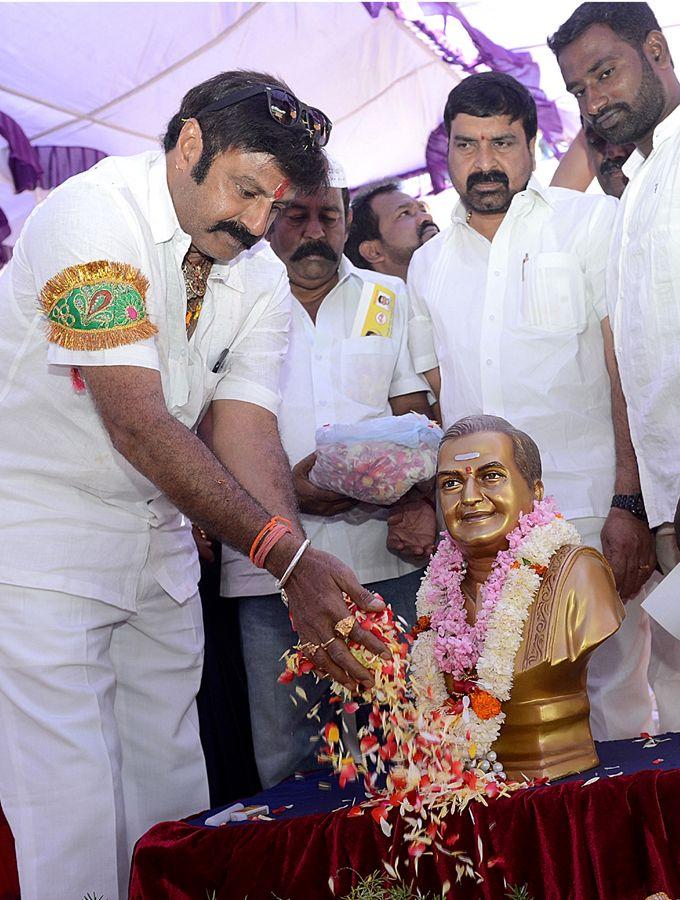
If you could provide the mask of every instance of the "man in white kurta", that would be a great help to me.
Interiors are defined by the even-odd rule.
[[[454,184],[462,194],[467,189],[473,196],[455,207],[451,226],[415,252],[407,277],[411,302],[410,342],[415,366],[438,388],[444,428],[466,415],[481,413],[503,416],[531,435],[541,450],[546,491],[555,497],[562,513],[576,524],[585,543],[601,548],[600,537],[614,492],[615,462],[610,390],[603,343],[602,321],[606,319],[605,268],[616,201],[558,188],[545,188],[530,174],[532,158],[527,154],[528,171],[509,158],[508,144],[520,143],[512,153],[521,161],[530,138],[525,129],[534,104],[527,92],[509,77],[490,74],[475,82],[468,78],[448,98],[452,109],[449,163]],[[649,630],[638,604],[631,604],[619,637],[611,638],[594,656],[588,673],[594,735],[599,739],[631,736],[651,727],[651,707],[645,674],[649,656]],[[487,214],[487,196],[505,186],[506,199]],[[498,83],[507,103],[494,115]],[[490,109],[483,106],[488,85],[491,89]]]
[[[282,443],[300,486],[301,520],[309,539],[350,565],[362,585],[379,592],[407,622],[414,623],[415,599],[423,565],[406,561],[386,548],[388,510],[317,489],[306,478],[316,446],[316,429],[327,423],[353,424],[414,409],[427,412],[426,383],[414,370],[407,343],[408,302],[402,280],[357,269],[341,254],[346,235],[346,210],[340,188],[336,187],[312,197],[297,197],[274,227],[270,241],[289,266],[292,292],[299,295],[295,269],[320,269],[318,300],[313,309],[293,295],[289,347],[281,370],[281,403],[278,420]],[[290,685],[274,684],[281,670],[280,655],[291,646],[294,636],[270,575],[255,569],[245,557],[224,546],[222,554],[222,596],[238,599],[241,633],[247,676],[255,754],[261,781],[267,788],[296,771],[314,767],[317,746],[309,740],[318,735],[319,720],[306,717],[310,708],[321,701],[320,720],[331,716],[328,681],[315,684],[310,676],[304,686],[307,699],[296,697],[296,706],[290,702]],[[385,288],[391,298],[389,335],[364,334],[357,313],[363,296],[378,284]],[[308,256],[291,264],[289,258],[301,246],[307,246],[320,241],[336,255],[336,261]],[[284,231],[293,237],[287,247],[279,238]],[[334,182],[341,178],[336,165]]]
[[[266,244],[256,243],[292,190],[285,174],[317,187],[326,167],[318,150],[310,155],[310,135],[278,125],[268,110],[265,84],[252,86],[253,73],[223,73],[188,94],[166,133],[166,152],[110,159],[61,186],[31,215],[0,278],[0,303],[4,316],[0,339],[0,524],[0,802],[14,834],[23,900],[81,898],[88,892],[114,900],[126,896],[131,849],[138,837],[157,820],[185,815],[208,804],[208,794],[195,708],[203,646],[196,553],[185,514],[246,551],[271,514],[258,497],[291,519],[295,532],[281,539],[265,562],[279,578],[302,543],[285,458],[275,429],[279,367],[285,348],[290,306],[285,270]],[[327,632],[346,608],[339,592],[348,570],[310,547],[291,578],[289,592],[297,626],[325,602],[299,583],[307,576],[321,594],[337,598]],[[225,452],[222,463],[190,432],[210,403],[218,424],[226,421],[261,459],[259,491],[246,492],[233,475],[247,476],[251,459]],[[191,249],[210,273],[189,316],[183,266]],[[259,120],[264,152],[246,141],[231,149],[228,131],[237,120]],[[202,106],[244,84],[249,84],[247,105],[207,117]],[[341,576],[325,584],[315,558]],[[368,595],[350,578],[346,589],[369,602]]]
[[[633,143],[636,148],[622,168],[629,182],[623,194],[614,229],[608,273],[607,295],[617,364],[626,404],[630,435],[639,474],[639,485],[650,527],[655,530],[658,565],[664,575],[680,561],[680,552],[672,524],[680,495],[680,257],[680,87],[668,45],[651,8],[646,4],[609,3],[606,7],[581,5],[550,39],[568,89],[577,98],[582,117],[599,136],[613,144]],[[680,713],[677,700],[680,687],[680,643],[658,626],[654,626],[650,678],[657,698],[661,731],[680,729]],[[617,77],[610,81],[609,74],[603,60],[617,60]]]

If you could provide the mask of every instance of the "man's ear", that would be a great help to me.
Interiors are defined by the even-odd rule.
[[[200,125],[196,119],[190,118],[184,124],[177,139],[177,168],[182,171],[193,169],[196,164],[199,160],[203,150],[202,135]]]
[[[540,502],[544,496],[544,485],[542,480],[537,480],[534,485],[534,496],[536,500]]]
[[[651,30],[648,34],[643,45],[643,50],[650,63],[660,68],[665,68],[672,67],[672,61],[670,52],[666,38],[661,31],[655,30]]]
[[[346,235],[348,235],[353,219],[353,212],[351,208],[347,212],[346,218],[346,222],[345,229]]]
[[[532,160],[532,171],[535,171],[536,167],[536,158],[535,151],[536,141],[536,137],[533,137],[529,143],[529,150]]]
[[[384,261],[385,257],[380,245],[380,241],[374,239],[361,242],[358,248],[359,253],[371,266]]]

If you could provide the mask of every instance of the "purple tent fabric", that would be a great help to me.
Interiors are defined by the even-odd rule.
[[[17,122],[0,111],[0,135],[7,140],[9,147],[9,166],[16,192],[33,190],[37,187],[47,190],[55,187],[72,176],[88,169],[108,154],[92,148],[60,146],[43,146],[33,147]],[[0,267],[11,258],[12,248],[3,244],[11,232],[7,218],[0,208]]]
[[[5,138],[9,146],[9,166],[17,193],[27,190],[33,190],[37,186],[39,177],[42,173],[37,153],[30,143],[24,132],[15,120],[0,111],[0,136]]]
[[[376,18],[384,6],[399,18],[409,22],[430,40],[443,60],[468,72],[473,72],[481,65],[513,76],[532,93],[537,107],[538,120],[545,142],[556,156],[562,156],[557,144],[564,138],[563,123],[556,104],[548,99],[540,86],[540,69],[528,52],[510,50],[495,43],[482,32],[471,25],[455,3],[449,2],[420,2],[419,6],[424,15],[434,15],[451,16],[458,20],[469,36],[478,52],[478,58],[471,67],[447,44],[445,35],[428,27],[424,21],[408,19],[398,2],[364,2],[364,6],[372,18]],[[426,166],[431,178],[434,194],[449,186],[447,159],[448,138],[442,122],[430,134],[426,148]]]

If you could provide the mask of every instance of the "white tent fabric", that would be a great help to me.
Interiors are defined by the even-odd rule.
[[[220,71],[236,67],[269,71],[284,78],[301,98],[324,109],[335,123],[330,148],[345,168],[351,186],[423,167],[428,134],[440,122],[445,98],[464,73],[446,63],[387,8],[372,19],[360,2],[330,3],[83,3],[0,3],[0,109],[17,121],[33,144],[90,146],[110,154],[129,154],[158,146],[159,137],[187,88]],[[564,109],[576,110],[544,39],[571,13],[576,0],[554,0],[549,4],[527,0],[470,0],[459,4],[472,24],[509,49],[528,48],[541,67],[543,89]],[[36,200],[36,193],[14,194],[6,164],[7,152],[0,137],[0,204],[12,226],[11,245]],[[652,2],[660,21],[680,59],[680,20],[676,0]],[[472,62],[476,54],[459,25],[450,19],[446,38]],[[420,16],[419,4],[409,1],[401,4],[407,15]],[[435,29],[443,26],[441,15],[427,20]]]

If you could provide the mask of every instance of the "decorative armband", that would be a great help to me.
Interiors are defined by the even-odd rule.
[[[133,343],[153,336],[158,330],[148,319],[145,302],[148,281],[139,270],[128,264],[99,260],[66,268],[48,281],[41,291],[40,300],[49,325],[48,340],[70,350],[102,350]]]

